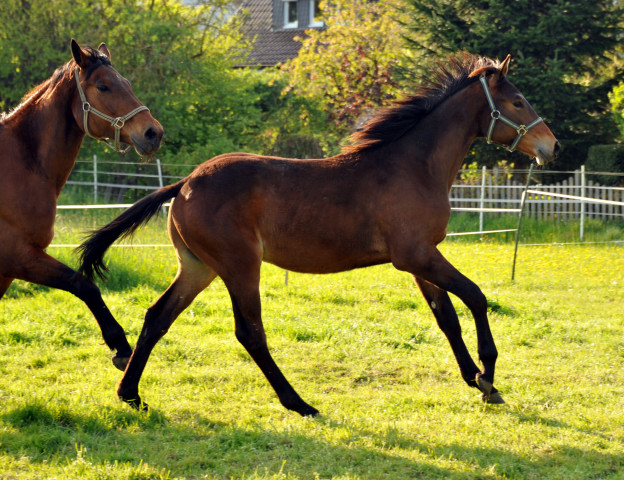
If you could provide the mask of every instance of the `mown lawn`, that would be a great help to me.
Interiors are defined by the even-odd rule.
[[[500,352],[496,382],[507,403],[501,406],[482,405],[477,391],[464,385],[447,342],[409,276],[384,265],[326,277],[289,273],[287,286],[283,270],[266,265],[261,284],[266,331],[275,360],[303,398],[322,412],[318,418],[303,418],[282,408],[268,383],[234,337],[229,297],[220,280],[203,292],[154,350],[140,387],[152,409],[148,414],[134,412],[113,395],[121,374],[114,369],[93,318],[83,304],[69,294],[16,281],[0,304],[0,479],[342,479],[624,479],[624,276],[624,247],[615,245],[521,246],[515,281],[510,282],[512,243],[474,240],[446,242],[442,248],[448,259],[480,285],[490,301],[490,323]],[[110,255],[111,279],[101,287],[106,301],[134,343],[147,307],[165,290],[176,271],[173,249],[165,248],[115,248]],[[469,349],[476,355],[474,324],[466,309],[455,299]],[[162,219],[141,232],[136,242],[167,243]],[[82,228],[61,218],[55,243],[72,243]],[[50,248],[50,253],[73,265],[76,258],[69,248]],[[102,224],[99,217],[85,225]]]

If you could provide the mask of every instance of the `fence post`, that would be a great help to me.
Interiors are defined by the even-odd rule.
[[[94,204],[98,204],[98,198],[97,191],[98,187],[97,170],[97,155],[93,154],[93,178],[94,200]]]
[[[159,186],[161,188],[164,186],[163,179],[161,163],[160,159],[157,158],[156,160],[158,176]],[[160,208],[164,216],[166,216],[167,212],[165,207],[164,206]]]
[[[156,159],[158,175],[159,185],[160,189],[161,188],[164,186],[163,179],[161,163],[160,159]]]
[[[581,192],[580,196],[584,198],[581,199],[580,212],[580,241],[583,242],[584,240],[584,232],[585,210],[585,203],[584,199],[586,196],[586,178],[585,165],[581,165]]]
[[[522,193],[521,199],[520,210],[516,232],[515,245],[512,265],[511,280],[513,281],[515,278],[515,270],[519,238],[522,219],[527,198],[527,192],[533,171],[534,165],[535,164],[531,163],[529,170],[525,187],[524,191]]]
[[[486,173],[487,169],[485,165],[482,168],[482,176],[480,196],[480,201],[479,206],[481,210],[479,213],[479,231],[484,231],[484,211],[483,213],[484,205],[485,192],[486,180]],[[483,239],[483,235],[481,235],[481,239]]]

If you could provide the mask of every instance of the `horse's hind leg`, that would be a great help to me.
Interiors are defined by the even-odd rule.
[[[146,409],[147,405],[142,403],[138,390],[139,382],[152,350],[158,341],[164,336],[175,320],[191,303],[198,294],[216,278],[216,274],[210,268],[194,257],[186,250],[184,259],[180,263],[178,272],[173,282],[155,303],[147,310],[141,333],[126,369],[118,387],[117,393],[120,399],[137,409]]]
[[[238,340],[245,348],[261,370],[275,391],[280,401],[285,408],[292,410],[304,416],[314,416],[318,414],[318,410],[304,402],[284,376],[270,354],[261,317],[261,306],[259,288],[259,264],[250,275],[241,275],[240,269],[233,280],[223,279],[231,297],[235,321],[235,333]]]
[[[110,349],[117,352],[112,361],[116,367],[123,371],[132,351],[126,337],[124,330],[114,318],[102,298],[99,288],[92,282],[82,275],[40,250],[32,250],[24,257],[29,259],[27,264],[21,265],[17,268],[15,277],[29,282],[63,290],[74,295],[84,302],[93,314],[100,327],[104,341]]]

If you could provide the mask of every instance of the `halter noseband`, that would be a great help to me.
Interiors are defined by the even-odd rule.
[[[528,125],[520,125],[503,115],[496,107],[486,79],[485,75],[480,75],[480,81],[483,86],[484,92],[491,110],[491,119],[486,138],[488,144],[492,142],[491,137],[497,120],[499,120],[516,130],[517,135],[513,142],[507,148],[508,152],[513,152],[522,138],[530,129],[543,121],[541,117],[537,118]]]
[[[126,122],[128,120],[138,113],[145,110],[149,111],[148,107],[143,105],[136,108],[124,116],[118,117],[112,117],[101,112],[94,108],[87,100],[84,92],[81,86],[78,72],[79,68],[77,66],[73,73],[76,80],[78,90],[82,104],[84,129],[85,133],[91,137],[99,141],[103,141],[117,152],[124,153],[128,152],[133,146],[129,146],[124,149],[121,148],[120,143],[120,133]],[[115,128],[115,135],[114,144],[109,143],[105,137],[95,137],[89,132],[88,125],[88,118],[89,112],[90,112],[107,121]]]

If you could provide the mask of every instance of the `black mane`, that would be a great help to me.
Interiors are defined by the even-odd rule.
[[[404,99],[395,102],[392,106],[380,109],[362,128],[351,136],[352,145],[344,146],[344,153],[355,153],[395,141],[403,135],[444,101],[459,91],[478,80],[478,76],[474,72],[489,71],[500,68],[500,62],[484,57],[477,56],[464,52],[448,58],[445,62],[439,62],[436,69],[432,73],[430,78],[425,79],[419,90],[414,94]]]

